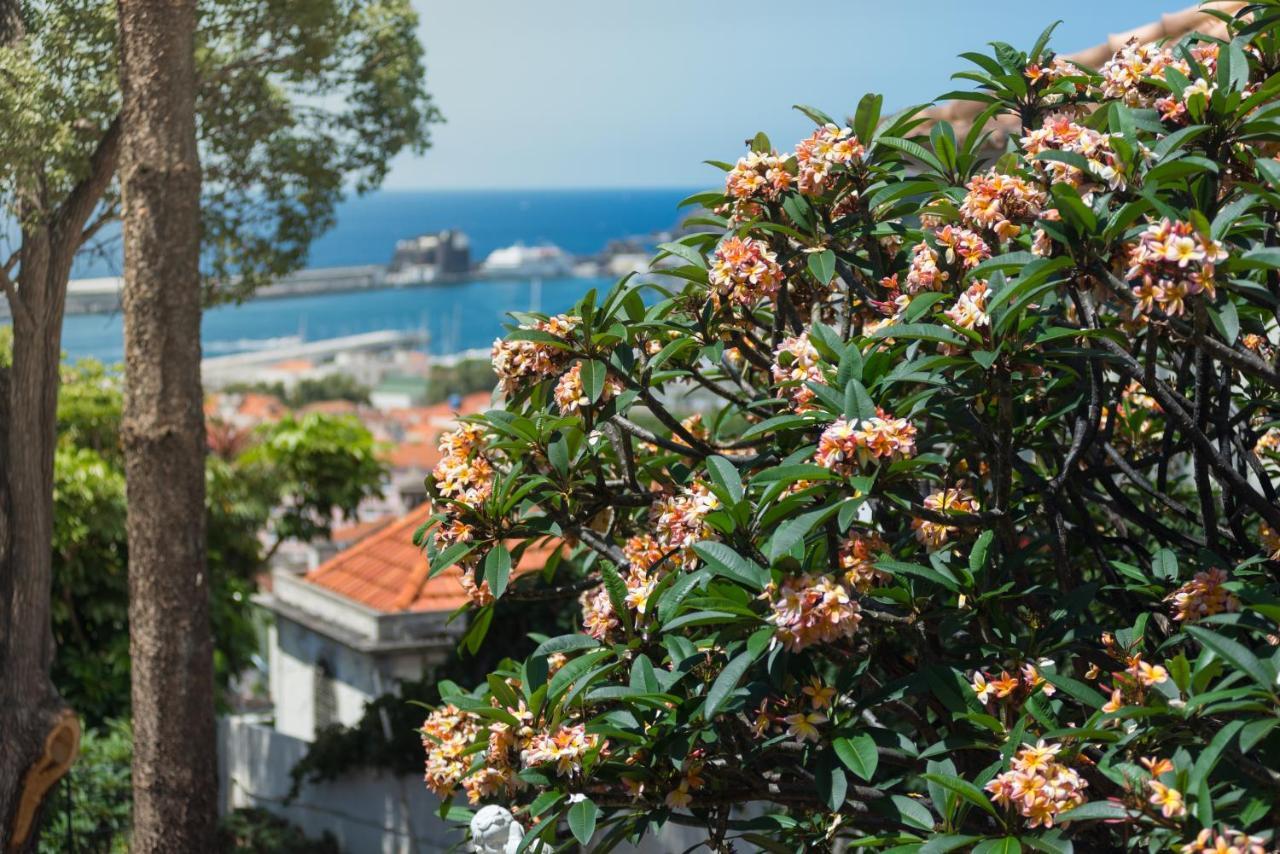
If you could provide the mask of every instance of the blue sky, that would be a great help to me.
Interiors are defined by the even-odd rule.
[[[422,156],[398,159],[386,184],[387,189],[708,186],[717,178],[704,159],[735,159],[747,137],[763,129],[779,148],[789,148],[811,124],[790,105],[807,102],[836,116],[851,111],[864,91],[883,92],[888,110],[926,101],[954,87],[948,76],[968,64],[955,56],[998,38],[1025,49],[1054,18],[1063,18],[1052,43],[1063,53],[1102,43],[1107,34],[1144,24],[1188,5],[1188,0],[1081,0],[1053,4],[1024,0],[878,0],[810,0],[798,4],[759,0],[415,0],[427,53],[429,86],[448,122],[435,128],[435,147]]]

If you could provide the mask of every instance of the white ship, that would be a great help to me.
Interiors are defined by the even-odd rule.
[[[511,246],[498,249],[489,254],[480,267],[480,272],[487,277],[494,278],[508,277],[513,278],[545,278],[566,277],[572,275],[574,263],[573,258],[558,247],[550,244],[528,246],[518,243]]]

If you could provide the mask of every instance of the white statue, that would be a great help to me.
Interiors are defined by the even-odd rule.
[[[502,806],[489,805],[480,809],[473,817],[470,824],[471,838],[471,850],[477,854],[515,854],[525,833],[524,828],[514,818],[511,812]],[[534,841],[524,850],[530,854],[546,854],[551,850],[540,841]]]

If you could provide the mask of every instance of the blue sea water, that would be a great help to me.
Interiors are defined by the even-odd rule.
[[[593,254],[614,238],[641,237],[675,226],[682,213],[676,205],[691,189],[561,190],[413,192],[385,191],[346,201],[339,209],[337,226],[314,243],[309,266],[322,267],[386,263],[399,239],[446,228],[460,228],[470,236],[473,260],[481,260],[491,250],[517,242],[550,242],[574,254]],[[507,311],[538,309],[555,313],[568,307],[590,288],[607,289],[613,281],[596,279],[544,280],[536,297],[529,281],[484,281],[428,287],[254,301],[235,306],[220,306],[205,312],[202,333],[205,355],[214,356],[260,348],[293,336],[314,340],[380,330],[427,330],[432,353],[447,353],[487,346],[500,334]],[[123,359],[122,321],[118,315],[69,316],[64,322],[63,347],[70,358],[93,357],[112,364]],[[120,261],[109,252],[105,257],[85,260],[77,269],[78,276],[117,275]]]

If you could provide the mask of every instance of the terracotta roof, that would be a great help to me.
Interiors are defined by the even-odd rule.
[[[424,504],[400,519],[371,534],[306,574],[305,580],[336,593],[350,600],[385,613],[408,611],[453,611],[468,601],[459,581],[460,570],[455,565],[429,580],[427,559],[412,542],[414,533],[431,515],[430,505]],[[516,570],[519,574],[540,569],[553,551],[549,547],[526,550]]]
[[[1198,5],[1183,10],[1162,15],[1160,20],[1125,32],[1110,34],[1106,42],[1078,52],[1061,55],[1065,59],[1096,70],[1132,38],[1137,38],[1142,44],[1166,40],[1175,40],[1193,31],[1216,37],[1223,37],[1226,32],[1225,24],[1209,15]],[[956,100],[946,102],[924,111],[924,115],[936,121],[947,121],[952,125],[957,137],[963,139],[975,118],[988,105],[976,101]],[[1011,115],[1000,115],[986,125],[993,133],[987,144],[1002,147],[1007,134],[1020,131],[1018,117]],[[1209,7],[1233,15],[1245,2],[1215,2]],[[928,122],[918,130],[927,131],[932,123]]]
[[[330,539],[334,544],[353,545],[373,533],[390,524],[393,520],[389,518],[384,518],[368,521],[362,521],[347,525],[336,527],[331,532]]]
[[[312,370],[315,366],[311,360],[300,358],[295,359],[287,359],[271,365],[271,369],[277,371],[291,373],[299,373]]]
[[[360,408],[357,404],[351,401],[339,399],[335,400],[317,401],[301,407],[299,411],[304,414],[319,413],[331,415],[339,415],[356,414]]]
[[[425,472],[434,468],[441,458],[436,441],[419,438],[398,443],[386,454],[384,458],[393,471],[414,470]]]
[[[404,440],[396,443],[386,455],[385,459],[393,470],[414,470],[427,471],[435,467],[441,456],[437,448],[439,435],[453,427],[458,416],[475,414],[491,407],[491,393],[479,392],[464,397],[458,409],[454,410],[445,403],[430,406],[391,410],[386,413],[388,418],[400,424],[403,429]]]
[[[239,415],[259,421],[270,420],[275,420],[282,417],[288,410],[281,400],[275,396],[253,392],[247,392],[242,395],[236,411]]]

